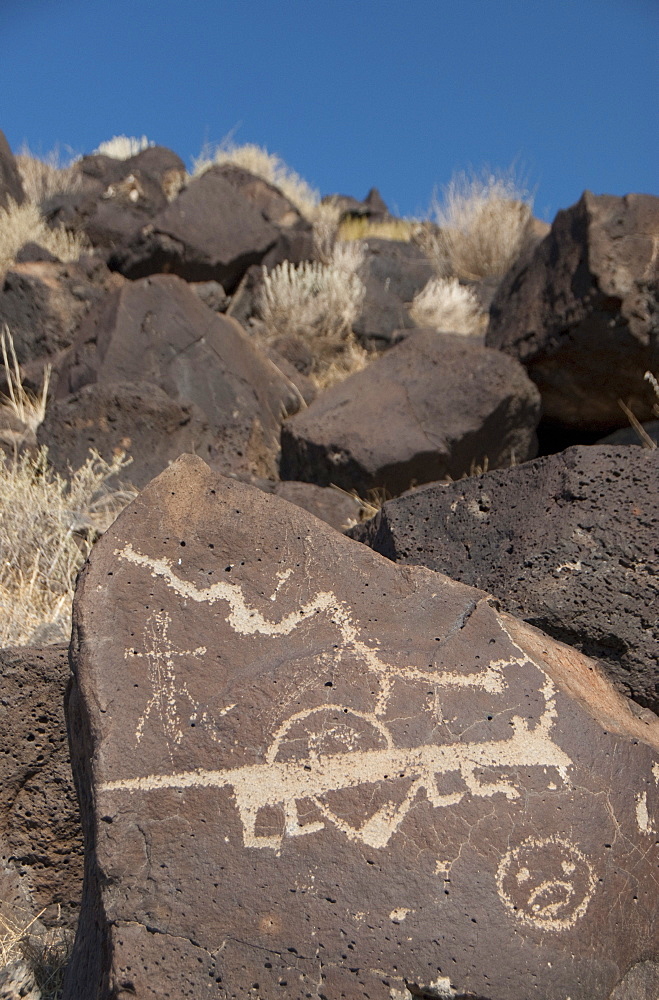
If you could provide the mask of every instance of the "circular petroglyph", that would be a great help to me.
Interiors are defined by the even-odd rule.
[[[584,915],[595,888],[596,878],[592,866],[583,853],[567,839],[555,836],[544,838],[530,837],[505,854],[498,868],[496,877],[498,893],[503,902],[516,918],[527,924],[547,930],[560,931],[568,929]]]

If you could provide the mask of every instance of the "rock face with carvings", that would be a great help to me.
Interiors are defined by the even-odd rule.
[[[278,498],[214,474],[197,458],[185,456],[147,487],[95,547],[77,591],[72,652],[74,675],[67,706],[74,770],[82,804],[87,854],[82,916],[64,994],[68,1000],[107,1000],[111,997],[392,999],[475,996],[492,1000],[607,1000],[625,982],[646,981],[659,946],[656,916],[659,812],[659,723],[637,720],[590,660],[496,609],[486,594],[422,567],[399,567]]]

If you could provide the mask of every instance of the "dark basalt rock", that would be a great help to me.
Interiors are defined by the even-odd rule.
[[[659,713],[659,670],[656,659],[659,646],[658,512],[659,508],[659,451],[609,446],[580,446],[512,468],[448,484],[436,484],[388,502],[371,521],[353,528],[350,534],[397,562],[423,565],[494,594],[505,609],[599,660],[618,687],[641,704]]]
[[[558,213],[549,234],[505,276],[492,303],[486,345],[504,350],[522,362],[541,391],[545,422],[562,428],[605,433],[628,424],[618,401],[622,399],[641,421],[651,420],[655,398],[642,373],[659,368],[659,264],[656,248],[659,237],[659,198],[648,195],[596,196],[587,191],[576,205]]]
[[[505,355],[459,336],[439,334],[434,330],[417,330],[366,368],[322,393],[310,406],[282,425],[280,474],[282,479],[306,480],[325,486],[332,484],[364,494],[370,489],[383,488],[394,496],[415,484],[468,474],[475,464],[493,467],[531,458],[535,453],[535,431],[540,415],[539,395],[520,364]]]
[[[73,677],[67,708],[74,771],[82,802],[87,855],[83,909],[64,992],[65,1000],[108,1000],[112,997],[333,998],[487,997],[491,1000],[607,1000],[631,969],[657,952],[655,831],[659,825],[659,722],[637,719],[589,659],[496,609],[487,595],[421,567],[398,567],[290,504],[214,474],[198,459],[186,455],[151,484],[98,542],[80,579],[74,612]]]

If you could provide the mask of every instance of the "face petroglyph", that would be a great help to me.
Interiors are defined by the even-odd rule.
[[[421,795],[437,809],[455,805],[467,796],[519,798],[520,790],[510,776],[516,768],[553,768],[561,785],[566,779],[572,760],[551,738],[556,716],[555,687],[539,667],[544,710],[534,723],[513,715],[510,737],[503,739],[429,743],[411,747],[396,746],[386,718],[393,685],[398,678],[446,689],[478,689],[495,694],[506,688],[505,670],[515,663],[527,663],[528,657],[517,647],[520,656],[505,660],[498,659],[473,672],[431,670],[413,664],[393,666],[381,658],[375,641],[364,642],[348,608],[331,592],[320,592],[296,610],[278,619],[269,618],[248,604],[239,583],[220,582],[202,590],[176,574],[167,560],[150,558],[125,545],[118,557],[148,570],[183,598],[210,604],[223,600],[229,605],[228,624],[239,635],[287,636],[316,615],[322,615],[337,629],[336,660],[348,653],[360,660],[376,682],[370,711],[332,702],[290,714],[275,730],[263,762],[220,770],[209,769],[117,779],[102,785],[105,792],[195,787],[230,787],[239,813],[245,847],[280,849],[284,838],[318,833],[330,822],[350,839],[378,849],[386,846]],[[183,736],[176,703],[186,700],[202,722],[204,714],[183,683],[176,682],[175,658],[204,656],[204,647],[177,653],[168,638],[168,616],[151,616],[145,629],[145,654],[129,650],[126,655],[146,655],[150,662],[149,676],[153,692],[137,724],[136,741],[141,739],[148,717],[157,712],[166,736],[178,744]],[[405,794],[384,803],[360,825],[350,824],[327,804],[329,794],[386,781],[406,784]],[[256,833],[259,812],[270,807],[283,809],[285,820],[283,833],[268,836]],[[463,787],[444,794],[440,790],[441,776],[457,771]],[[319,818],[303,823],[298,812],[301,803],[314,803]],[[272,603],[291,574],[280,574],[277,588],[269,599]],[[487,771],[491,780],[483,780],[478,773]]]

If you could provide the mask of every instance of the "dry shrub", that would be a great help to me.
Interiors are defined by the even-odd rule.
[[[443,192],[443,202],[434,197],[432,209],[440,231],[422,230],[417,237],[423,250],[433,263],[439,276],[445,277],[451,275],[466,280],[478,280],[487,276],[499,276],[506,272],[519,255],[526,240],[532,215],[532,199],[510,173],[481,175],[460,173],[454,176]]]
[[[36,242],[62,261],[70,261],[77,260],[81,254],[90,248],[87,238],[82,233],[72,233],[62,228],[52,228],[47,225],[37,205],[27,201],[20,205],[10,200],[8,209],[0,209],[0,277],[14,262],[18,252],[27,242]]]
[[[61,927],[46,928],[39,922],[44,910],[35,917],[19,916],[18,912],[0,912],[0,986],[8,990],[7,996],[24,997],[28,1000],[60,1000],[62,993],[64,974],[73,947],[73,932]]]
[[[315,255],[322,264],[331,264],[338,237],[340,220],[342,212],[337,204],[330,200],[316,204],[312,214],[313,235]]]
[[[410,242],[418,228],[418,223],[413,220],[397,218],[375,220],[364,217],[359,218],[350,217],[343,220],[340,224],[338,232],[338,238],[345,241],[366,239],[370,237],[403,242]]]
[[[271,154],[264,148],[254,144],[235,145],[231,140],[225,140],[217,148],[207,147],[193,163],[193,175],[198,176],[214,164],[232,163],[258,176],[278,188],[300,212],[306,218],[312,221],[314,212],[319,201],[319,193],[294,171],[276,154]]]
[[[70,629],[71,606],[77,574],[89,553],[95,540],[112,522],[121,510],[137,494],[131,490],[109,490],[107,481],[118,474],[128,463],[123,454],[116,456],[110,464],[93,451],[84,464],[67,478],[60,476],[48,464],[47,449],[43,448],[35,454],[25,453],[0,465],[0,547],[3,557],[0,567],[0,647],[29,644],[36,630],[51,624],[64,636]]]
[[[461,285],[456,278],[435,278],[430,280],[415,297],[410,308],[410,314],[417,325],[421,327],[434,327],[441,331],[450,332],[466,335],[477,335],[483,332],[488,318],[480,307],[474,291]]]
[[[31,153],[27,146],[23,146],[15,158],[27,200],[40,207],[53,196],[63,193],[74,193],[83,187],[82,177],[73,164],[63,164],[59,150],[55,149],[43,158],[38,158]]]
[[[35,394],[24,388],[12,336],[6,323],[0,335],[0,349],[2,354],[9,395],[0,401],[0,412],[7,409],[34,433],[45,417],[48,389],[52,367],[49,364],[45,366],[42,387],[39,393]]]
[[[149,140],[146,136],[138,137],[130,137],[123,135],[119,135],[99,144],[99,146],[92,153],[102,155],[119,160],[126,160],[138,154],[144,150],[156,144]]]
[[[351,327],[359,313],[365,292],[365,287],[358,273],[364,258],[364,247],[356,243],[336,243],[329,263],[307,261],[295,266],[286,260],[268,273],[265,269],[260,304],[260,312],[266,328],[268,341],[291,336],[299,338],[310,346],[314,359],[312,376],[320,387],[325,387],[364,367],[369,354],[357,344]]]

